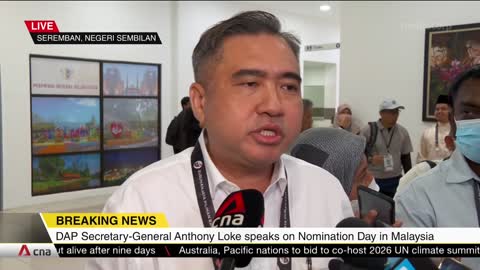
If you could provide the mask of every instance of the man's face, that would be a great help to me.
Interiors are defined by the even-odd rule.
[[[394,109],[392,110],[382,110],[380,113],[381,118],[383,123],[385,127],[390,128],[394,126],[397,122],[399,115],[399,109]]]
[[[312,128],[313,122],[313,108],[309,107],[311,108],[306,108],[303,113],[302,126],[301,131],[303,131]]]
[[[227,38],[224,42],[219,59],[216,63],[209,64],[211,71],[205,91],[205,96],[203,100],[203,109],[196,112],[207,130],[210,154],[218,159],[227,160],[243,166],[260,168],[275,163],[300,132],[303,107],[300,92],[300,81],[298,61],[286,42],[281,38],[266,34],[257,35],[242,35]]]
[[[455,120],[480,119],[480,79],[469,79],[464,82],[459,89],[454,102]]]
[[[449,104],[440,103],[435,105],[435,117],[438,122],[445,123],[449,121],[448,118],[448,116],[450,109],[448,105]]]
[[[184,105],[183,106],[183,110],[185,110],[191,107],[191,106],[190,102],[188,102]]]

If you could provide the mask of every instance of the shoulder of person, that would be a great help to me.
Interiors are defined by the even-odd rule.
[[[403,133],[409,134],[408,133],[407,127],[406,129],[403,125],[400,124],[397,124],[397,127],[399,130],[400,131]]]
[[[396,195],[396,197],[401,197],[405,194],[413,192],[419,192],[427,194],[431,193],[433,188],[446,182],[447,170],[448,170],[449,162],[447,161],[440,162],[438,165],[432,168],[424,161],[423,161],[412,168],[417,173],[419,173],[419,175],[410,180],[410,182],[401,190]]]
[[[193,185],[193,181],[191,176],[190,157],[193,147],[180,153],[153,163],[146,167],[136,172],[127,179],[112,195],[107,202],[104,212],[116,212],[147,211],[150,209],[145,209],[145,201],[154,198],[162,198],[168,195],[169,192],[173,193],[177,191],[189,190]],[[191,177],[184,177],[189,174]]]
[[[367,126],[366,124],[363,128],[359,129],[360,131],[359,130],[360,135],[369,136],[370,136],[370,126],[367,122]]]
[[[295,202],[304,209],[306,205],[315,205],[318,215],[309,216],[309,221],[305,223],[297,223],[298,226],[303,226],[330,227],[334,226],[342,219],[353,216],[352,209],[348,197],[338,179],[323,168],[314,165],[294,157],[287,155],[282,155],[282,160],[287,169],[289,185],[289,193],[300,195],[300,198],[296,197]]]

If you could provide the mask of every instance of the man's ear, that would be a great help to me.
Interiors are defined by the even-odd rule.
[[[200,127],[204,128],[205,118],[205,109],[206,92],[204,87],[200,84],[195,82],[191,84],[189,92],[191,105],[195,118],[199,121]]]
[[[447,135],[447,137],[446,135],[444,139],[447,149],[448,149],[453,152],[455,149],[455,141],[454,137],[453,137],[449,135]]]

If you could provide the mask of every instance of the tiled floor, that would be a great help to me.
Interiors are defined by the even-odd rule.
[[[17,258],[0,258],[0,270],[79,270],[83,270],[88,259],[72,258],[55,258],[41,257],[37,258],[25,257],[19,257]],[[9,213],[55,212],[101,212],[102,209],[105,202],[108,197],[94,197],[96,198],[91,198],[79,200],[75,200],[57,203],[38,205],[30,207],[26,207],[4,211],[4,212]]]

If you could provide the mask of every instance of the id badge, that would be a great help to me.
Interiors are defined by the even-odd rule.
[[[385,172],[389,172],[394,170],[393,156],[389,153],[384,156],[384,170]]]

